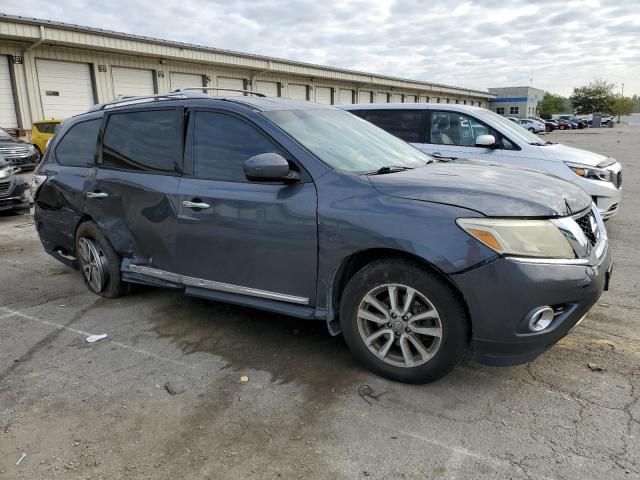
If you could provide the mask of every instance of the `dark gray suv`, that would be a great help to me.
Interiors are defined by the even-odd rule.
[[[326,322],[331,334],[342,333],[354,356],[378,374],[401,381],[419,383],[436,380],[454,368],[471,346],[477,361],[498,366],[528,362],[548,349],[580,321],[607,286],[612,264],[604,225],[589,196],[570,183],[540,174],[484,165],[440,163],[366,121],[335,108],[291,100],[253,97],[214,97],[185,91],[161,96],[132,99],[96,106],[89,112],[66,121],[50,147],[34,179],[37,230],[47,253],[82,271],[86,285],[94,293],[111,298],[124,294],[132,282],[179,289],[190,295]]]

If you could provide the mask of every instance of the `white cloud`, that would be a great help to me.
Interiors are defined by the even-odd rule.
[[[62,2],[25,0],[5,6],[5,13],[30,16],[227,49],[480,89],[491,87],[529,84],[558,93],[568,95],[572,88],[601,77],[617,84],[625,82],[625,93],[640,93],[640,64],[636,47],[640,38],[640,10],[636,1],[610,2],[606,0],[526,1],[485,0],[456,2],[449,0],[385,0],[373,1],[261,0],[232,2],[223,0],[183,0],[178,4],[168,4],[151,0],[96,2],[77,0]]]

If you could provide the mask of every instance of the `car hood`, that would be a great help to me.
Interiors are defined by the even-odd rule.
[[[605,156],[592,152],[560,144],[552,144],[539,147],[544,156],[552,160],[557,160],[578,163],[590,166],[595,166],[607,158]]]
[[[552,217],[569,215],[584,210],[591,205],[591,197],[575,185],[552,176],[530,171],[477,164],[473,162],[448,162],[446,163],[433,163],[420,168],[381,175],[373,175],[369,177],[372,184],[380,193],[394,197],[453,205],[473,210],[487,216],[498,217]]]

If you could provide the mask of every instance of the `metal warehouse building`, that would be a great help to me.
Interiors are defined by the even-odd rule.
[[[328,67],[139,36],[62,23],[0,14],[0,127],[29,130],[33,121],[53,118],[62,119],[87,110],[92,104],[108,101],[120,95],[139,95],[169,92],[178,88],[204,86],[257,91],[267,95],[304,99],[327,104],[398,102],[426,102],[459,103],[484,106],[495,96],[487,92]]]
[[[538,106],[544,97],[545,91],[543,90],[527,86],[521,87],[488,88],[489,92],[493,94],[496,98],[490,99],[489,108],[500,115],[521,118],[527,118],[528,116],[537,115],[538,110]]]

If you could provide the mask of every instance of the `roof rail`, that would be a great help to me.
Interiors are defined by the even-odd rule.
[[[178,93],[162,93],[164,94],[159,94],[143,96],[120,96],[111,101],[95,105],[88,111],[96,111],[109,109],[122,106],[164,101],[188,98],[187,95]]]
[[[235,89],[222,88],[212,87],[188,87],[186,88],[176,89],[171,93],[176,93],[192,91],[205,91],[209,90],[220,91],[234,92],[247,94],[254,95],[260,97],[266,97],[266,95],[261,93],[247,90]]]

